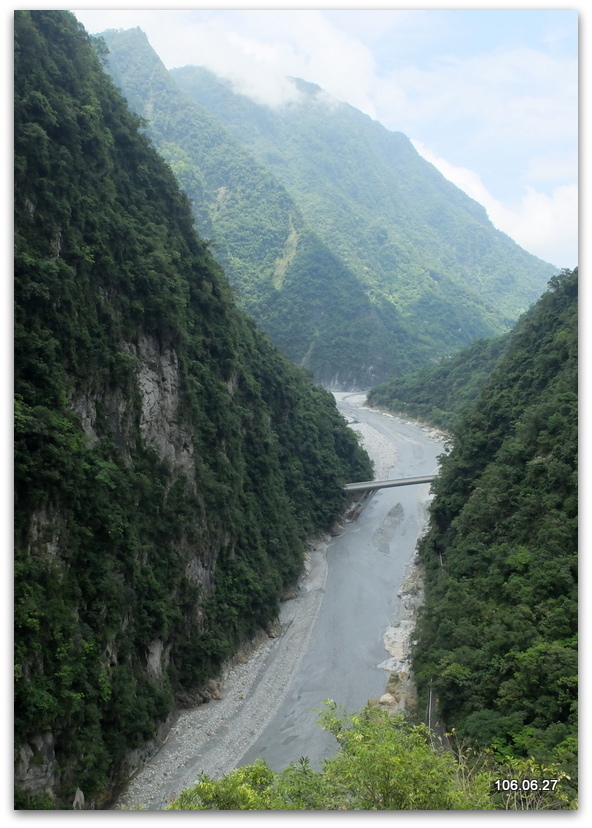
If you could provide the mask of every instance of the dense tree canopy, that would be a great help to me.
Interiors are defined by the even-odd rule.
[[[369,405],[384,407],[398,414],[424,421],[453,431],[457,421],[471,403],[476,400],[482,387],[489,378],[491,373],[507,348],[510,333],[500,337],[476,340],[468,347],[432,366],[414,373],[394,378],[372,389],[368,394]]]
[[[169,806],[169,810],[311,810],[327,811],[424,810],[436,811],[459,810],[560,810],[578,807],[565,786],[565,775],[555,766],[541,766],[531,761],[509,760],[499,763],[491,755],[444,751],[426,725],[412,725],[400,715],[394,716],[368,707],[356,713],[346,714],[329,701],[319,720],[320,725],[335,735],[338,751],[324,762],[321,771],[314,771],[305,756],[279,773],[272,772],[263,760],[238,768],[218,781],[205,776],[192,788],[185,791]],[[513,780],[514,787],[496,785],[501,780]]]
[[[167,72],[141,29],[104,31],[110,71],[134,110],[147,120],[146,129],[192,199],[196,223],[201,232],[215,240],[214,253],[237,292],[237,300],[294,363],[305,365],[323,385],[365,388],[429,364],[480,337],[501,333],[539,296],[555,269],[525,252],[490,224],[483,208],[451,184],[417,154],[406,136],[390,132],[344,103],[328,106],[319,88],[299,81],[300,102],[274,110],[233,92],[230,85],[197,66]]]
[[[372,377],[386,376],[404,365],[415,366],[418,358],[411,349],[400,349],[402,316],[392,307],[378,307],[368,296],[352,272],[307,223],[294,199],[269,169],[249,153],[214,116],[180,90],[139,29],[106,32],[102,36],[109,49],[108,66],[116,84],[120,86],[135,112],[146,118],[146,129],[189,196],[199,234],[212,238],[212,251],[234,288],[238,304],[254,318],[292,362],[305,366],[323,384],[370,384]]]
[[[431,357],[455,350],[480,335],[500,333],[538,298],[556,269],[520,249],[511,239],[493,228],[483,207],[448,181],[417,153],[410,140],[403,134],[389,130],[351,106],[334,100],[317,85],[293,78],[297,100],[283,107],[266,107],[233,90],[231,83],[198,66],[187,66],[172,70],[170,75],[183,90],[216,117],[261,162],[283,183],[319,236],[356,275],[376,304],[391,303],[402,315],[414,340],[415,350],[423,343]]]
[[[477,400],[457,422],[453,451],[442,459],[441,473],[436,482],[429,530],[419,548],[427,573],[426,606],[420,622],[414,665],[422,688],[432,687],[438,696],[445,722],[480,745],[494,743],[499,751],[533,756],[540,761],[559,761],[571,776],[576,776],[577,642],[578,469],[577,270],[552,278],[547,292],[518,326],[504,355]]]
[[[246,637],[275,617],[283,592],[300,574],[307,536],[329,528],[345,506],[343,483],[371,475],[371,465],[329,395],[289,362],[233,303],[231,289],[205,243],[195,234],[189,201],[103,69],[90,40],[71,13],[53,11],[17,11],[15,17],[15,545],[16,749],[21,764],[53,767],[53,782],[47,783],[54,807],[70,803],[78,786],[92,802],[114,781],[125,754],[153,736],[177,700],[197,691]],[[49,734],[48,756],[36,748],[38,734]],[[29,808],[26,785],[18,805]]]

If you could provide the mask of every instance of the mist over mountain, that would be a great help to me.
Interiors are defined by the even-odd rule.
[[[197,65],[167,72],[140,29],[102,33],[109,50],[107,66],[134,110],[147,119],[146,129],[194,202],[197,228],[215,240],[214,252],[237,291],[237,301],[282,348],[289,359],[308,368],[325,385],[365,388],[431,363],[462,348],[476,338],[503,333],[543,291],[555,268],[527,253],[489,222],[484,208],[460,191],[418,154],[406,136],[388,130],[350,106],[332,100],[317,86],[294,79],[298,100],[272,110],[232,91],[230,84]]]
[[[447,723],[519,770],[524,757],[577,775],[577,622],[578,276],[539,261],[492,227],[484,211],[421,158],[404,135],[387,130],[351,107],[331,100],[318,87],[295,80],[296,100],[276,110],[256,104],[198,66],[167,72],[139,28],[90,37],[70,11],[15,11],[14,155],[14,698],[16,810],[106,809],[115,790],[161,745],[178,709],[210,702],[212,682],[240,646],[274,629],[281,603],[299,583],[311,539],[335,530],[348,504],[345,482],[372,479],[372,463],[325,387],[376,388],[371,400],[452,427],[455,442],[435,483],[428,530],[418,549],[425,572],[426,599],[416,636],[414,669],[423,698],[434,687]],[[388,774],[377,728],[364,746],[380,748],[374,777],[390,788],[413,791]],[[424,736],[413,764],[420,788],[428,790],[422,756],[448,761]],[[332,780],[317,802],[335,804]],[[364,791],[346,767],[342,782]]]

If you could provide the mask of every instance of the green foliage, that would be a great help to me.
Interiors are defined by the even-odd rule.
[[[540,763],[557,762],[575,785],[577,720],[577,459],[578,453],[577,344],[577,269],[550,280],[549,290],[517,326],[502,357],[476,402],[456,421],[454,450],[441,461],[441,473],[436,483],[429,530],[419,548],[427,572],[426,603],[419,627],[413,668],[423,689],[432,681],[445,722],[479,745],[493,743],[501,755],[531,756]]]
[[[90,801],[98,801],[116,780],[125,754],[153,737],[179,697],[196,692],[243,640],[276,615],[283,592],[300,576],[306,536],[329,528],[345,506],[344,482],[371,476],[371,464],[327,392],[313,386],[307,374],[290,364],[232,301],[232,291],[205,243],[195,234],[189,201],[104,71],[90,39],[71,14],[58,11],[16,11],[15,18],[15,694],[16,752],[39,733],[52,733],[61,781],[53,807],[70,802],[78,786]]]
[[[337,708],[334,702],[327,702],[318,724],[336,737],[339,750],[324,762],[321,771],[314,771],[305,756],[279,773],[272,772],[263,760],[235,769],[217,781],[203,775],[195,786],[186,790],[169,806],[168,810],[316,810],[324,811],[423,810],[576,810],[578,805],[571,789],[569,776],[555,763],[540,764],[531,757],[499,757],[491,748],[476,750],[460,742],[456,733],[449,734],[451,745],[446,751],[426,726],[409,724],[401,715],[392,716],[368,707],[354,714],[347,714]]]
[[[382,712],[368,709],[349,716],[336,709],[334,703],[329,703],[320,720],[321,726],[335,735],[339,746],[338,753],[326,760],[320,772],[313,771],[304,757],[279,774],[272,773],[263,761],[237,769],[217,782],[204,776],[196,786],[186,791],[170,806],[169,810],[485,810],[492,808],[489,797],[489,777],[486,773],[463,778],[452,755],[432,748],[428,729],[421,725],[410,725],[401,717],[389,717]]]
[[[441,360],[438,364],[412,374],[394,378],[372,389],[367,396],[369,405],[385,407],[394,412],[454,431],[456,422],[470,404],[476,400],[482,387],[487,381],[508,346],[510,333],[500,337],[488,339],[479,339],[453,356]]]
[[[48,794],[42,794],[37,796],[31,796],[21,789],[16,789],[15,793],[14,808],[16,810],[54,810],[54,802]]]
[[[234,288],[238,302],[293,362],[302,365],[320,381],[331,383],[337,376],[342,383],[368,382],[367,375],[379,352],[388,364],[380,372],[397,370],[396,365],[415,364],[415,356],[403,356],[390,332],[402,323],[393,308],[377,308],[347,267],[304,221],[297,204],[273,174],[247,152],[217,120],[180,90],[138,29],[126,31],[106,31],[102,37],[110,50],[108,66],[116,83],[120,85],[134,110],[148,119],[147,130],[190,198],[196,225],[201,234],[212,238],[212,250]]]
[[[214,241],[213,250],[237,293],[237,300],[293,362],[309,369],[320,383],[367,388],[391,377],[417,370],[481,337],[503,332],[540,294],[555,268],[530,256],[490,225],[484,211],[421,159],[404,136],[390,132],[346,104],[326,105],[318,87],[297,82],[300,98],[291,104],[273,110],[233,92],[229,84],[197,66],[167,72],[140,29],[104,32],[110,71],[135,111],[147,120],[146,128],[191,199],[197,228]]]
[[[491,808],[498,810],[577,810],[578,804],[569,775],[561,768],[559,763],[539,763],[532,756],[524,757],[502,755],[494,748],[475,748],[470,745],[470,740],[459,738],[459,734],[453,729],[447,736],[448,749],[452,752],[457,769],[457,775],[464,785],[470,785],[473,780],[489,780],[488,790]],[[482,743],[487,744],[487,738]]]
[[[294,79],[294,102],[279,108],[264,107],[233,91],[230,83],[214,76],[202,67],[189,66],[173,70],[171,76],[183,90],[224,124],[287,188],[311,226],[368,289],[374,300],[391,302],[414,326],[417,348],[420,333],[450,351],[478,336],[501,331],[537,298],[555,269],[528,255],[490,225],[483,208],[452,185],[418,155],[404,134],[391,132],[348,105],[329,100],[320,87]]]

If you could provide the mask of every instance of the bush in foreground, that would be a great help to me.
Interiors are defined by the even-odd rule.
[[[561,791],[561,775],[553,768],[542,768],[527,760],[509,760],[500,767],[487,752],[471,758],[463,751],[445,751],[433,746],[434,737],[426,726],[409,724],[402,716],[389,717],[385,712],[367,708],[354,715],[341,713],[333,702],[329,702],[320,719],[321,726],[333,733],[339,744],[339,751],[325,762],[320,772],[314,771],[304,757],[280,773],[275,773],[262,761],[236,769],[218,781],[203,775],[198,784],[184,792],[168,809],[173,810],[522,810],[571,809],[575,807]],[[531,780],[558,779],[555,785],[536,784]],[[495,780],[513,780],[502,784],[495,784]]]

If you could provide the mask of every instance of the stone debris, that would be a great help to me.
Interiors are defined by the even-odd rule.
[[[220,678],[208,691],[213,701],[180,712],[164,745],[135,775],[112,807],[117,810],[162,810],[185,789],[196,783],[202,773],[217,779],[233,770],[264,729],[278,708],[306,650],[324,590],[327,569],[326,552],[329,536],[310,548],[298,588],[285,595],[278,622],[271,625],[229,663]],[[416,612],[422,601],[421,572],[416,558],[411,562],[399,594],[399,613],[384,635],[385,648],[390,657],[377,667],[390,672],[385,692],[380,699],[369,700],[369,704],[386,710],[392,715],[412,711],[416,698],[410,663],[410,643]],[[377,479],[386,478],[399,459],[396,448],[372,426],[357,422],[351,426],[360,434],[364,446],[373,460]],[[401,517],[394,511],[388,518],[395,524]],[[361,405],[366,395],[359,395]]]
[[[282,603],[279,620],[257,636],[228,663],[219,680],[210,682],[206,690],[212,701],[180,712],[164,744],[134,776],[111,807],[116,810],[162,810],[185,789],[195,784],[202,773],[216,779],[224,776],[237,766],[242,757],[267,725],[281,702],[306,651],[325,585],[327,537],[323,537],[309,550],[305,573],[293,598]]]
[[[414,714],[417,704],[417,693],[411,666],[411,646],[418,610],[423,602],[423,578],[417,552],[408,568],[403,584],[398,592],[399,602],[397,618],[386,630],[383,637],[385,648],[391,657],[377,666],[390,672],[385,694],[378,700],[368,700],[372,707],[388,708],[389,713],[399,713]]]

